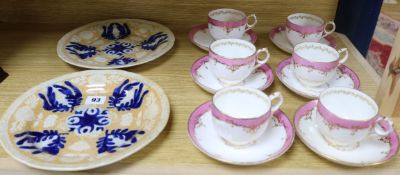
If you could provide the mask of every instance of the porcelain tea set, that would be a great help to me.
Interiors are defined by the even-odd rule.
[[[276,74],[283,84],[298,95],[308,98],[317,99],[307,103],[297,110],[294,119],[294,129],[284,112],[279,109],[283,102],[283,97],[279,91],[268,95],[263,92],[272,82],[271,68],[265,64],[271,58],[267,48],[257,50],[253,41],[246,37],[247,33],[256,25],[257,21],[255,14],[247,16],[243,12],[232,9],[218,9],[211,11],[208,15],[208,28],[193,28],[189,35],[189,39],[196,45],[203,49],[208,50],[208,54],[194,62],[191,71],[193,80],[206,91],[214,94],[210,101],[204,103],[194,110],[189,119],[188,131],[193,144],[201,151],[212,158],[226,163],[238,165],[253,165],[263,163],[277,158],[285,153],[293,143],[295,132],[302,142],[317,154],[334,162],[350,166],[365,166],[383,163],[395,156],[399,147],[397,134],[393,127],[392,119],[378,115],[378,106],[371,97],[358,90],[360,83],[356,73],[344,65],[349,54],[346,48],[336,50],[334,38],[329,35],[335,31],[335,23],[331,21],[326,23],[320,18],[314,15],[303,13],[297,13],[288,16],[286,26],[279,26],[271,31],[270,38],[274,44],[283,50],[292,53],[291,57],[280,62],[277,67]],[[200,36],[209,35],[207,42],[200,42]],[[248,24],[250,18],[254,19],[252,24]],[[328,25],[333,27],[328,31]]]
[[[284,103],[283,95],[278,91],[268,95],[262,91],[269,87],[274,79],[273,71],[267,63],[271,58],[268,48],[257,49],[255,44],[257,37],[253,29],[258,22],[255,14],[247,15],[241,11],[233,9],[218,9],[208,12],[208,23],[194,27],[189,33],[189,39],[197,46],[209,53],[192,63],[191,74],[194,82],[213,95],[212,99],[202,104],[193,111],[188,120],[188,132],[193,145],[205,154],[215,159],[229,164],[242,165],[256,165],[277,159],[288,151],[293,143],[296,134],[307,147],[317,154],[331,161],[350,166],[363,166],[379,164],[388,161],[397,154],[399,147],[399,139],[391,119],[378,114],[379,109],[374,100],[359,90],[360,82],[355,72],[344,65],[349,56],[346,48],[335,50],[336,40],[330,35],[335,29],[335,24],[330,21],[326,23],[317,16],[303,13],[289,14],[286,26],[278,26],[269,33],[269,37],[276,46],[293,55],[277,64],[276,73],[279,80],[289,89],[299,95],[307,98],[316,99],[301,106],[295,113],[293,125],[281,108]],[[18,161],[34,168],[58,171],[76,171],[96,168],[116,162],[142,149],[159,135],[168,122],[170,109],[168,98],[160,86],[144,76],[121,70],[89,70],[64,75],[42,83],[30,89],[15,100],[6,111],[0,122],[0,141],[5,151]],[[158,23],[137,19],[115,19],[91,23],[80,27],[64,35],[57,44],[57,54],[64,61],[72,65],[92,69],[113,69],[139,65],[158,58],[172,48],[175,39],[171,30]]]

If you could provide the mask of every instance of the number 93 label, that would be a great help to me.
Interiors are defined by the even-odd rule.
[[[88,96],[85,101],[85,104],[104,104],[106,100],[106,96]]]

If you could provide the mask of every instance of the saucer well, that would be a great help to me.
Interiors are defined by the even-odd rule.
[[[129,156],[144,148],[160,134],[168,122],[170,109],[168,98],[159,85],[145,77],[134,73],[120,70],[89,70],[64,75],[37,85],[20,96],[9,106],[0,121],[0,141],[3,148],[10,156],[22,163],[35,168],[56,171],[77,171],[91,169],[111,164]]]
[[[201,24],[203,25],[199,25],[192,28],[188,35],[190,41],[200,48],[204,50],[208,51],[210,44],[214,41],[215,41],[213,37],[210,34],[208,28],[208,24]],[[253,44],[256,42],[257,38],[256,33],[252,30],[248,30],[243,36],[241,39],[246,40],[253,43]]]
[[[205,90],[210,93],[214,93],[218,90],[224,88],[224,85],[216,78],[211,69],[209,65],[210,64],[208,55],[202,57],[195,61],[192,65],[191,72],[192,78],[199,86]],[[274,79],[273,73],[271,68],[266,64],[264,64],[245,79],[241,85],[243,86],[250,87],[261,90],[268,88],[272,83]]]
[[[292,53],[293,51],[293,47],[291,43],[288,40],[285,33],[285,28],[287,28],[283,25],[282,25],[272,29],[269,33],[269,37],[272,42],[279,48],[284,51],[288,53]],[[319,41],[321,42],[320,43],[328,45],[335,48],[336,46],[336,41],[334,37],[330,35],[329,35]]]
[[[283,112],[279,110],[274,113],[274,117],[271,120],[269,127],[259,140],[252,144],[245,147],[236,147],[225,143],[223,139],[218,136],[213,127],[211,111],[210,112],[211,101],[202,104],[193,111],[188,122],[188,128],[189,136],[193,144],[202,152],[210,157],[225,163],[239,165],[254,165],[263,163],[274,160],[284,154],[291,146],[295,137],[293,128],[287,116]]]
[[[330,87],[347,87],[357,89],[359,89],[360,85],[360,81],[356,73],[346,66],[342,64],[338,68],[337,75],[325,84],[317,87],[309,87],[305,86],[299,82],[297,78],[295,77],[293,68],[291,58],[289,58],[284,60],[279,63],[276,70],[276,74],[279,80],[288,88],[292,91],[301,96],[312,99],[318,98],[319,94],[324,90]]]
[[[317,99],[312,101],[307,103],[302,106],[295,112],[294,123],[296,130],[296,134],[306,146],[317,154],[333,162],[349,166],[355,166],[360,167],[381,164],[390,160],[397,154],[399,147],[399,137],[394,129],[389,135],[384,137],[379,136],[371,136],[360,142],[359,146],[352,150],[339,150],[328,144],[318,130],[313,119],[316,114]]]
[[[164,26],[154,22],[138,19],[110,19],[112,20],[99,21],[87,24],[77,28],[64,35],[58,42],[57,47],[57,54],[62,60],[72,65],[85,68],[96,69],[109,69],[122,68],[140,65],[158,58],[163,55],[173,47],[175,39],[171,30]]]

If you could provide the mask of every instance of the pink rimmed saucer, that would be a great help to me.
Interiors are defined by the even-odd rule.
[[[295,137],[294,130],[287,116],[280,110],[276,111],[273,118],[271,120],[269,127],[259,140],[252,144],[245,147],[236,147],[225,143],[223,139],[219,137],[214,129],[212,121],[212,117],[210,109],[211,101],[208,101],[196,108],[191,115],[188,122],[188,130],[192,143],[203,153],[215,159],[229,164],[242,165],[254,165],[263,163],[274,160],[284,154],[291,146]]]
[[[390,136],[382,137],[372,136],[360,142],[359,146],[352,150],[339,150],[328,144],[318,130],[313,119],[316,114],[316,110],[317,100],[313,100],[303,105],[295,112],[294,123],[296,130],[296,134],[306,146],[317,154],[331,161],[348,166],[356,166],[358,167],[376,165],[384,163],[390,160],[397,154],[399,147],[399,139],[395,129],[388,135]]]
[[[193,63],[191,70],[192,79],[202,88],[208,92],[213,93],[213,94],[220,89],[225,87],[216,77],[213,73],[209,65],[209,56],[207,55],[200,58]],[[241,86],[251,87],[256,89],[263,90],[269,87],[272,83],[274,79],[273,73],[271,68],[266,64],[264,64],[250,75],[242,82]]]
[[[284,51],[288,53],[292,53],[293,51],[293,47],[286,37],[285,30],[286,26],[282,25],[272,29],[269,33],[269,37],[272,42],[279,48]],[[329,35],[319,41],[321,42],[320,43],[328,45],[335,48],[336,46],[336,41],[334,37],[330,35]]]
[[[279,63],[276,70],[276,74],[279,80],[288,88],[292,91],[301,96],[312,99],[318,98],[319,94],[326,89],[330,87],[347,87],[357,89],[359,89],[360,85],[360,81],[356,73],[346,66],[341,64],[338,69],[337,73],[334,78],[333,78],[325,84],[320,86],[314,87],[307,87],[300,83],[294,74],[291,58],[289,58],[284,60]]]
[[[192,28],[188,35],[191,42],[202,49],[208,51],[210,44],[214,41],[215,41],[213,37],[210,34],[208,28],[208,24],[201,24],[203,25],[199,25]],[[241,39],[251,42],[254,44],[256,42],[257,38],[256,33],[252,30],[248,30],[243,36]]]

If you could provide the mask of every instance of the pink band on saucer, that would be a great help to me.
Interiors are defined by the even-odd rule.
[[[211,104],[211,111],[213,116],[218,119],[223,121],[231,123],[238,126],[242,126],[248,128],[254,129],[258,127],[268,119],[271,117],[271,111],[269,111],[265,114],[257,118],[251,119],[239,119],[233,118],[224,114],[219,110],[217,108],[214,104]]]
[[[280,152],[284,152],[283,150],[288,150],[292,144],[295,136],[295,133],[293,128],[287,116],[284,112],[279,109],[280,110],[278,110],[274,112],[274,116],[279,120],[279,123],[282,123],[284,126],[287,132],[287,137],[285,143],[282,148],[281,150],[283,151]]]
[[[302,65],[307,67],[311,67],[311,68],[323,71],[329,71],[336,68],[338,65],[339,64],[339,60],[338,60],[331,62],[312,62],[305,59],[298,55],[294,52],[293,51],[292,58],[293,62],[296,64]]]
[[[303,26],[293,23],[289,21],[288,20],[286,24],[287,28],[288,28],[292,30],[296,31],[303,34],[307,34],[321,32],[324,30],[324,25],[316,26]]]
[[[378,117],[375,117],[369,120],[365,121],[356,121],[343,119],[330,112],[329,110],[325,108],[319,100],[317,104],[317,109],[318,111],[324,119],[328,121],[328,123],[349,129],[364,128],[368,128],[374,125]]]
[[[390,142],[392,146],[393,147],[398,149],[391,149],[387,156],[388,157],[392,157],[396,155],[399,147],[399,140],[395,130],[394,130],[390,133],[389,133],[388,137],[390,140]],[[380,125],[384,128],[383,129],[387,130],[391,127],[389,123],[388,122],[384,122]]]
[[[356,73],[351,70],[351,69],[347,67],[343,64],[338,67],[338,68],[342,73],[347,75],[351,78],[354,83],[354,84],[353,88],[355,89],[359,89],[360,87],[360,82],[359,78]]]
[[[215,53],[210,49],[209,54],[210,58],[214,59],[219,62],[230,66],[239,66],[249,64],[255,60],[255,56],[257,56],[254,54],[250,56],[245,58],[235,59],[228,59]]]
[[[210,23],[215,26],[224,27],[232,28],[239,27],[243,25],[247,24],[247,17],[245,17],[242,19],[238,21],[221,21],[214,19],[210,17],[208,17],[208,23]]]

